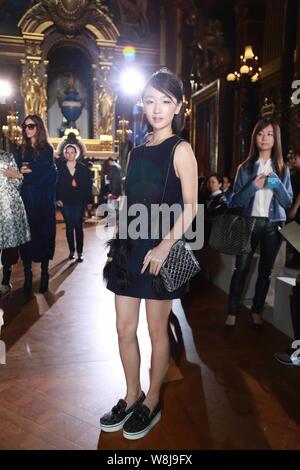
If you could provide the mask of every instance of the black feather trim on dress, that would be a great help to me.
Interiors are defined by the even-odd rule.
[[[108,248],[109,246],[109,251],[107,255],[108,259],[104,267],[103,272],[103,276],[104,280],[108,281],[109,276],[111,268],[113,261],[116,265],[117,270],[117,285],[121,291],[126,291],[130,285],[132,280],[132,276],[129,271],[124,268],[124,266],[129,255],[131,250],[131,243],[130,239],[119,239],[117,235],[116,238],[111,238],[107,243]]]

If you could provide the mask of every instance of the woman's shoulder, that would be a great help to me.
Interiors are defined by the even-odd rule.
[[[54,150],[52,145],[48,143],[46,143],[44,147],[41,150],[40,155],[44,158],[50,158],[54,159]]]
[[[76,169],[80,171],[80,173],[84,174],[88,174],[90,173],[90,169],[83,163],[81,162],[77,162],[76,165]]]
[[[127,162],[127,167],[132,164],[132,163],[137,161],[144,153],[145,144],[141,144],[141,145],[135,147],[128,153]],[[110,174],[111,172],[111,167],[110,169]]]
[[[174,145],[176,145],[174,156],[175,164],[180,164],[185,165],[189,160],[193,165],[196,159],[196,158],[193,150],[191,144],[187,141],[179,137],[180,136],[174,136],[178,138],[175,140],[174,138]]]
[[[258,160],[254,161],[245,160],[245,161],[239,164],[237,168],[237,174],[241,176],[242,175],[251,175],[253,172],[255,168],[258,164]]]
[[[52,153],[53,155],[54,153],[54,149],[52,145],[48,142],[47,142],[45,146],[45,148],[47,151]]]
[[[8,164],[14,163],[14,158],[12,154],[3,150],[0,149],[0,160],[5,162],[6,163],[10,163]]]
[[[141,144],[137,146],[132,149],[131,148],[130,154],[131,158],[134,156],[139,154],[142,153],[145,147],[145,143]]]
[[[180,136],[176,135],[176,139],[174,139],[174,143],[176,144],[176,149],[177,153],[188,151],[193,153],[192,147],[190,143],[186,140],[182,139]]]

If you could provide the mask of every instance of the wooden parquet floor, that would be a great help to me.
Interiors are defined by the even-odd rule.
[[[190,449],[300,449],[300,369],[281,366],[272,359],[274,351],[285,349],[289,339],[269,325],[260,333],[249,327],[248,311],[243,307],[236,331],[228,333],[223,330],[227,299],[226,295],[199,276],[193,281],[190,293],[181,301],[175,301],[170,319],[170,333],[172,356],[170,368],[163,387],[164,412],[160,423],[141,441],[126,441],[121,432],[105,434],[100,432],[99,417],[111,408],[124,393],[125,383],[118,352],[113,295],[103,286],[101,271],[106,257],[104,243],[111,234],[92,222],[85,225],[85,260],[81,265],[66,259],[68,253],[63,224],[58,224],[56,255],[50,266],[50,291],[44,295],[38,293],[39,277],[39,266],[35,265],[33,294],[27,297],[22,290],[23,278],[21,264],[16,267],[13,274],[13,291],[0,300],[0,306],[5,312],[1,338],[6,344],[6,365],[0,365],[0,449],[167,449],[171,450]],[[143,304],[138,332],[142,355],[141,373],[143,388],[147,391],[149,374],[150,348]]]

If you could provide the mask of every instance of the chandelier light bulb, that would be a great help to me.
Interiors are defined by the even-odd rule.
[[[241,65],[240,72],[241,74],[245,74],[245,75],[249,73],[250,70],[248,66],[247,65],[243,65],[242,67]]]
[[[236,80],[236,74],[234,73],[229,73],[226,78],[228,80],[226,81],[230,81],[231,82]]]
[[[254,54],[252,48],[252,46],[250,45],[246,45],[248,46],[245,46],[244,58],[247,60],[251,59],[250,60],[254,58]]]

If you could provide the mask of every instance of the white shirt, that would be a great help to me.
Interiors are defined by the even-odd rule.
[[[269,217],[269,208],[273,194],[273,189],[268,188],[264,187],[262,189],[258,189],[255,195],[254,202],[251,215],[258,217]],[[273,173],[272,163],[270,158],[266,161],[259,157],[259,164],[258,168],[257,175],[264,173],[267,177],[271,171]]]

